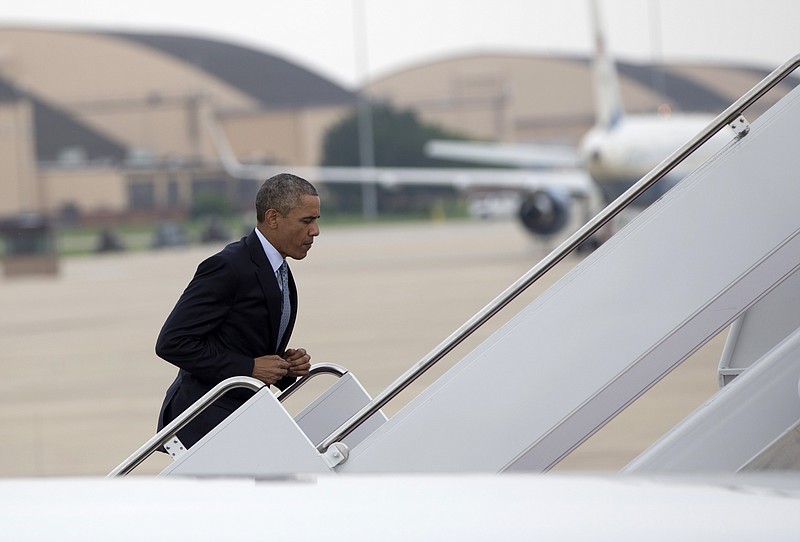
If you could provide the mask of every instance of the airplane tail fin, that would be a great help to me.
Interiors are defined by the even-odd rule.
[[[598,8],[598,0],[589,0],[595,48],[593,62],[593,73],[595,96],[595,103],[596,125],[606,128],[610,128],[620,121],[624,113],[623,105],[616,66],[608,50]]]

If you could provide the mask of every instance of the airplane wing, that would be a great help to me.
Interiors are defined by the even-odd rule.
[[[510,166],[521,168],[552,169],[557,168],[581,168],[582,164],[576,149],[568,145],[483,142],[444,140],[430,140],[425,147],[425,153],[429,156],[434,158],[456,160],[477,163]]]
[[[560,169],[536,169],[464,168],[369,167],[362,167],[270,165],[244,164],[239,161],[215,119],[207,119],[206,125],[211,135],[219,157],[226,172],[234,178],[265,179],[278,173],[288,171],[312,181],[335,183],[377,183],[385,186],[404,185],[427,185],[450,186],[460,189],[474,188],[536,190],[552,190],[578,196],[594,195],[596,190],[595,184],[584,170],[566,163]]]
[[[571,162],[564,160],[568,167],[550,167],[545,169],[457,168],[375,167],[309,167],[286,165],[262,165],[241,163],[231,148],[227,139],[215,119],[208,118],[206,123],[223,167],[230,176],[237,178],[264,180],[276,174],[288,171],[314,182],[323,183],[376,183],[383,186],[407,185],[430,186],[450,186],[460,190],[479,189],[492,192],[515,191],[519,193],[514,204],[519,208],[516,213],[525,228],[534,235],[551,236],[563,229],[570,219],[572,200],[581,201],[588,208],[599,207],[602,198],[596,184],[584,169],[573,166]]]
[[[234,164],[228,163],[224,167],[231,176],[239,178],[265,179],[275,174],[287,171],[313,181],[324,183],[376,183],[384,186],[409,185],[451,186],[460,189],[480,188],[491,189],[555,190],[573,195],[583,195],[595,189],[590,177],[583,171],[578,169],[550,170],[530,170],[474,168],[356,167],[301,167],[286,165],[250,165],[238,163]]]

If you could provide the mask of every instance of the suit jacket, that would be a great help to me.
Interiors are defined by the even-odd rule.
[[[158,430],[162,428],[217,384],[231,376],[252,376],[254,358],[265,355],[284,353],[295,322],[297,310],[297,289],[290,270],[289,281],[292,314],[281,344],[276,344],[280,319],[282,296],[276,277],[254,230],[250,235],[226,246],[223,250],[200,263],[194,276],[165,322],[156,342],[156,355],[180,368],[177,377],[168,389],[159,415]],[[251,391],[241,389],[228,392],[177,434],[185,446],[191,446],[252,395]],[[286,377],[276,384],[280,389],[288,386],[295,379]]]

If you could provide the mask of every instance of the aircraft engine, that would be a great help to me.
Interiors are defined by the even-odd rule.
[[[557,233],[567,224],[570,214],[570,200],[567,195],[545,190],[538,190],[525,196],[519,210],[519,217],[525,227],[534,234],[541,235],[551,235]]]

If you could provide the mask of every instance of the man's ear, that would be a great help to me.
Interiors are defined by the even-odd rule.
[[[264,222],[267,227],[273,229],[277,227],[277,220],[280,214],[277,210],[273,209],[268,209],[265,213]]]

